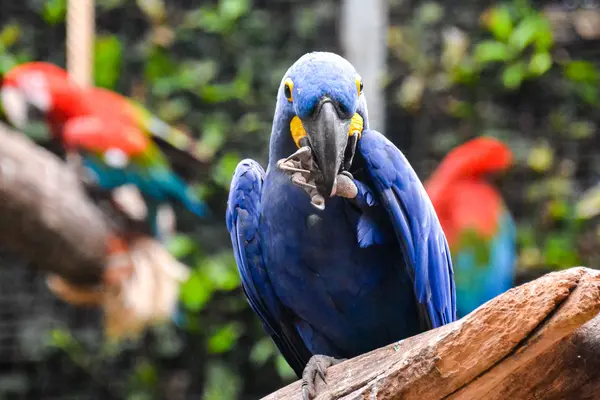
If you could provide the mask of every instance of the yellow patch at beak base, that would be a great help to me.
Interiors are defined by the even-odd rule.
[[[292,137],[294,141],[298,148],[300,148],[301,147],[299,142],[303,138],[307,136],[307,134],[305,130],[299,117],[295,115],[290,123],[290,129]]]
[[[354,136],[355,134],[358,135],[357,139],[360,139],[363,129],[363,118],[357,113],[355,113],[351,120],[351,122],[349,130],[349,136]]]

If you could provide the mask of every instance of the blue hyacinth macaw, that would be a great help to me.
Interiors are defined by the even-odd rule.
[[[287,71],[279,89],[270,143],[269,163],[266,173],[254,160],[244,159],[236,168],[231,185],[226,220],[244,290],[251,306],[294,371],[303,378],[303,398],[313,397],[316,373],[323,377],[325,368],[335,363],[455,320],[455,289],[448,245],[432,205],[419,179],[402,153],[381,134],[369,128],[366,102],[360,77],[348,60],[331,53],[317,52],[304,55]]]

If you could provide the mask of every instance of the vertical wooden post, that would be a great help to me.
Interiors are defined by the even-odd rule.
[[[67,69],[73,80],[83,87],[88,86],[92,84],[93,49],[95,33],[95,9],[94,0],[69,0],[67,14]]]
[[[381,132],[385,132],[385,103],[383,81],[386,75],[388,16],[388,0],[342,0],[341,29],[340,33],[342,47],[345,56],[356,68],[363,78],[365,95],[369,104],[369,117],[370,125]]]

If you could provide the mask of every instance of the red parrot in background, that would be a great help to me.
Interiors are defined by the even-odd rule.
[[[55,142],[60,143],[60,150],[75,151],[81,154],[84,165],[94,178],[94,183],[103,190],[103,196],[124,185],[134,184],[143,196],[147,207],[147,219],[155,237],[160,240],[161,236],[157,221],[158,205],[175,199],[196,215],[203,216],[207,213],[204,203],[191,191],[187,181],[205,174],[208,165],[197,142],[185,133],[168,125],[137,104],[109,90],[98,88],[82,88],[72,81],[66,71],[55,65],[43,62],[32,62],[15,67],[2,78],[0,90],[0,100],[9,121],[18,129],[25,130],[29,123],[40,119],[46,123]],[[141,325],[171,315],[177,303],[179,283],[187,277],[187,269],[170,255],[157,241],[152,239],[143,231],[132,225],[114,232],[107,240],[107,252],[109,261],[101,289],[78,288],[58,276],[51,276],[48,283],[55,294],[73,304],[102,304],[106,311],[108,333],[138,332]],[[120,206],[112,202],[112,210]]]
[[[17,66],[5,75],[0,92],[4,110],[11,123],[23,130],[32,118],[41,117],[47,122],[54,138],[68,151],[77,151],[82,154],[85,166],[92,174],[97,185],[108,191],[127,184],[134,184],[141,192],[148,208],[148,219],[156,236],[160,237],[156,220],[159,205],[170,200],[177,200],[198,216],[206,215],[206,206],[189,187],[183,175],[192,176],[206,167],[194,153],[201,150],[195,141],[183,132],[171,127],[140,106],[117,94],[101,88],[89,88],[83,89],[70,79],[66,71],[55,65],[43,62],[33,62]],[[194,158],[196,162],[190,164],[186,174],[182,168],[177,169],[172,159],[180,157]]]
[[[505,170],[511,165],[513,157],[509,148],[497,139],[486,137],[480,137],[469,141],[451,151],[442,161],[438,168],[424,185],[431,199],[448,241],[452,255],[455,276],[457,299],[457,316],[462,317],[487,301],[511,288],[513,284],[516,256],[516,229],[515,224],[499,192],[485,179],[487,174]]]

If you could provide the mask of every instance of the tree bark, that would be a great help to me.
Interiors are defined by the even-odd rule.
[[[96,207],[87,195],[83,186],[74,171],[70,170],[60,159],[44,149],[34,144],[24,136],[11,130],[0,124],[0,241],[2,247],[19,255],[41,270],[58,274],[73,283],[86,285],[99,283],[106,263],[106,252],[105,243],[110,231],[109,222],[100,209]]]
[[[380,400],[399,399],[433,400],[438,399],[466,400],[471,399],[578,399],[597,398],[600,390],[600,317],[594,318],[600,310],[600,271],[579,267],[549,274],[511,290],[486,303],[462,319],[446,326],[409,338],[346,361],[327,370],[327,384],[319,381],[317,399],[376,399]],[[270,400],[300,398],[300,383],[296,382],[264,398]]]

